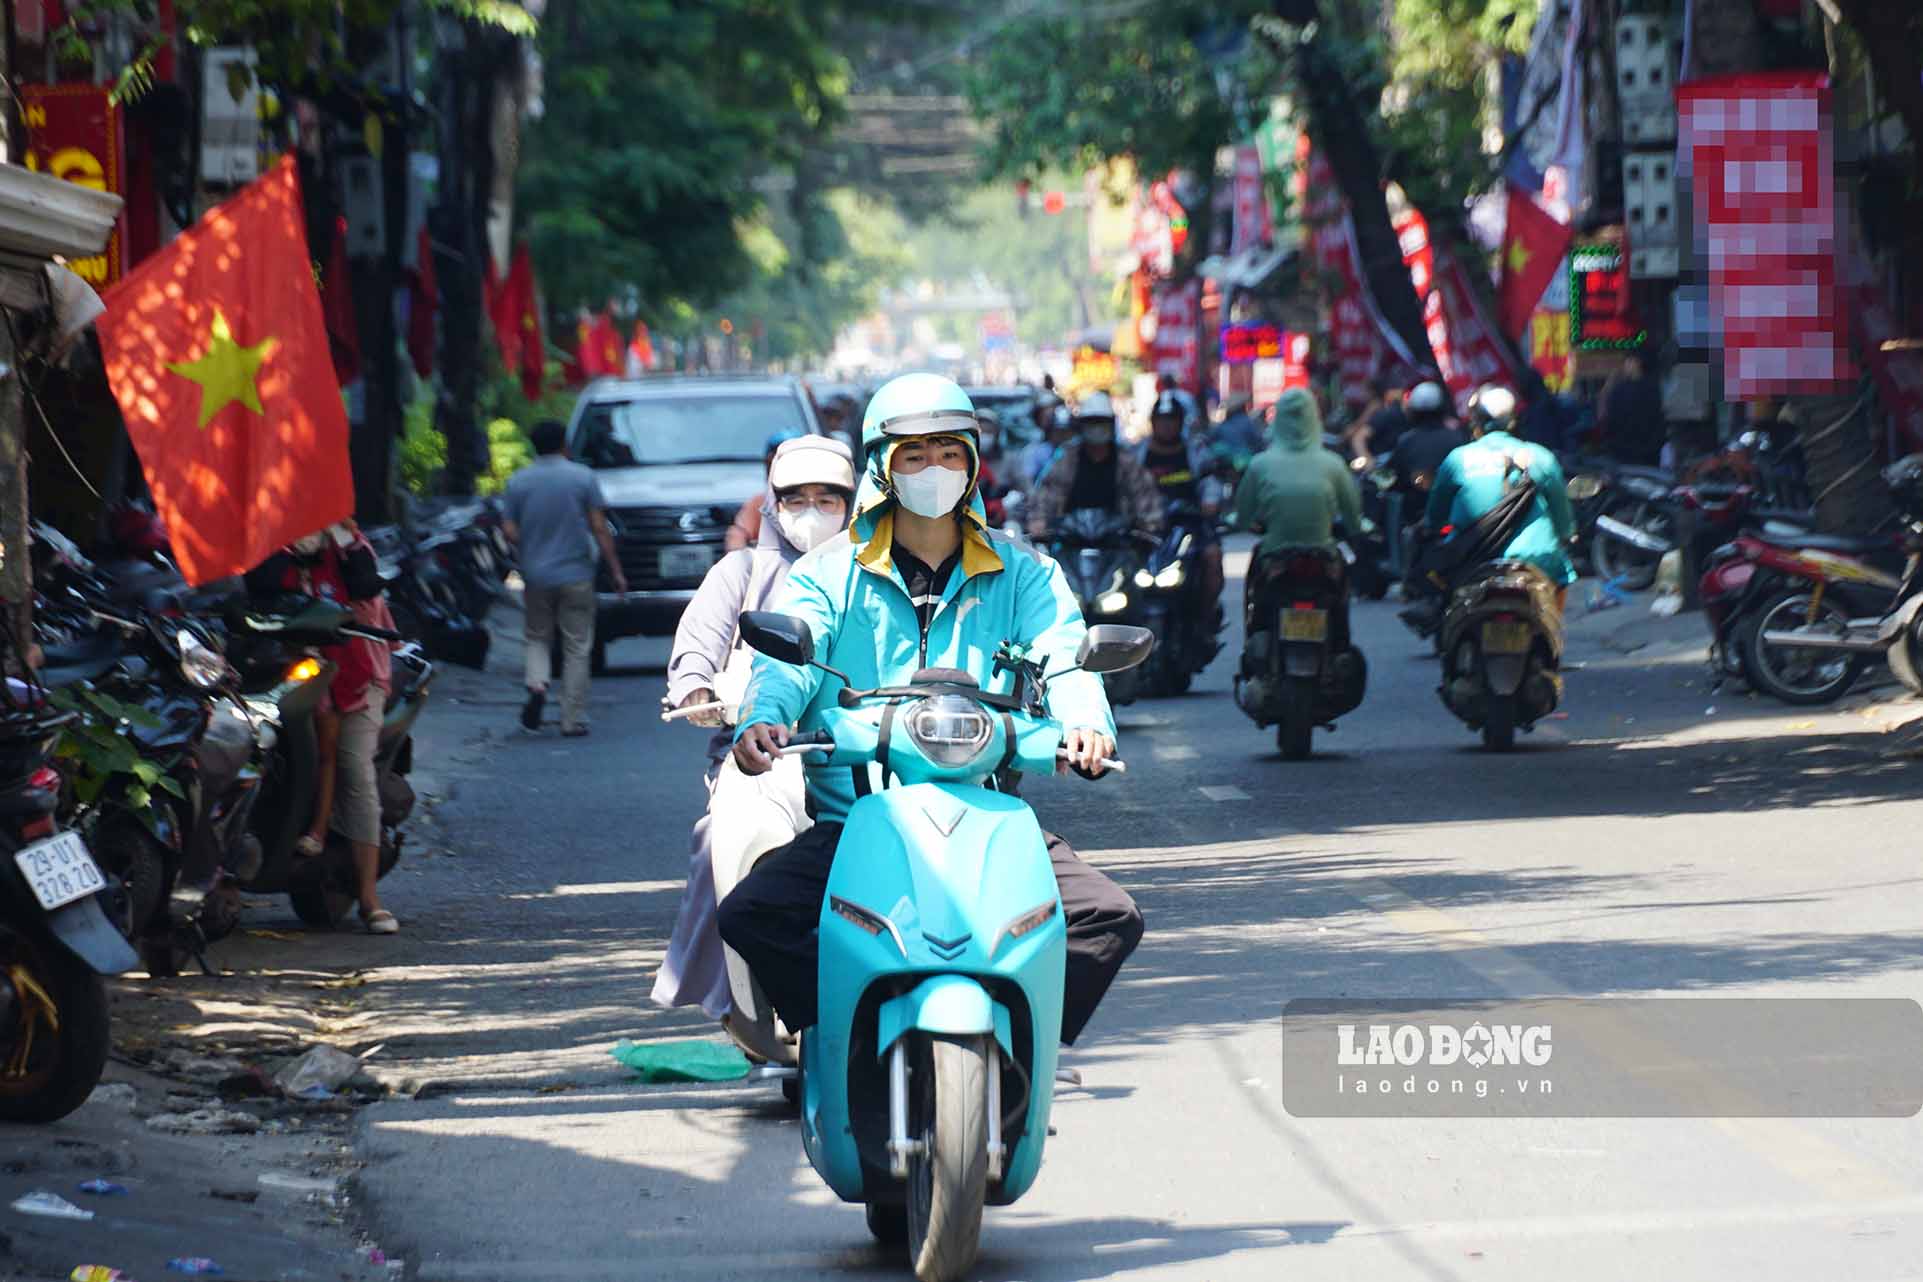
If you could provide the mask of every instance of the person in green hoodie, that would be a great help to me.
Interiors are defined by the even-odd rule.
[[[1359,485],[1343,458],[1323,446],[1323,421],[1313,393],[1301,387],[1284,391],[1274,408],[1270,431],[1275,444],[1252,459],[1236,491],[1234,521],[1236,528],[1262,533],[1259,555],[1269,555],[1285,547],[1334,546],[1333,520],[1339,515],[1349,536],[1359,536],[1363,528]]]

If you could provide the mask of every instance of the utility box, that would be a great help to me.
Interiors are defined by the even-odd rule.
[[[221,47],[208,50],[203,57],[201,177],[207,184],[238,188],[260,176],[260,111],[259,88],[255,73],[255,53],[251,48]]]
[[[1678,211],[1675,151],[1672,147],[1657,151],[1626,152],[1623,162],[1623,198],[1630,257],[1629,272],[1633,279],[1668,278],[1678,275],[1680,256],[1680,220]]]
[[[1680,58],[1680,41],[1675,21],[1667,15],[1635,14],[1617,18],[1615,60],[1623,142],[1630,150],[1672,141],[1677,137],[1677,117],[1674,98],[1676,71]]]
[[[376,258],[387,252],[386,215],[380,161],[373,156],[352,156],[342,159],[339,168],[342,198],[342,214],[346,223],[345,239],[348,256],[355,258]]]

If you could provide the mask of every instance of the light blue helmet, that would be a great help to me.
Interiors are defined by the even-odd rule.
[[[973,444],[977,438],[978,421],[972,401],[958,384],[945,377],[930,373],[914,373],[897,376],[881,387],[870,400],[863,419],[862,434],[863,450],[872,456],[885,438],[916,435],[949,434],[963,435]]]

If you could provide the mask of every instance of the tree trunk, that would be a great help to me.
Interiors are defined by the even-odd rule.
[[[0,363],[13,371],[0,384],[0,609],[7,612],[6,622],[20,649],[11,655],[0,649],[0,676],[39,665],[32,623],[33,594],[30,556],[28,550],[29,501],[23,401],[10,325],[0,325]],[[8,94],[4,143],[7,162],[18,162],[21,150],[21,137],[16,95]],[[14,63],[15,35],[13,7],[9,6],[4,17],[4,31],[0,33],[0,77],[10,77]]]
[[[1829,533],[1868,534],[1888,516],[1892,508],[1877,465],[1875,400],[1868,392],[1853,388],[1837,395],[1796,398],[1793,404],[1806,461],[1807,476],[1815,504],[1817,527]]]
[[[1293,47],[1279,46],[1277,51],[1293,58],[1307,103],[1311,136],[1326,158],[1350,207],[1360,261],[1357,266],[1380,312],[1420,367],[1435,365],[1418,299],[1393,226],[1382,186],[1383,166],[1368,126],[1372,108],[1358,104],[1328,44],[1332,34],[1317,0],[1275,0],[1273,12],[1283,20],[1305,28],[1313,24],[1313,34]]]
[[[1910,152],[1914,184],[1923,188],[1923,52],[1923,21],[1914,5],[1895,4],[1887,0],[1835,0],[1846,21],[1860,34],[1876,78],[1876,89],[1903,118],[1911,143]]]
[[[442,124],[440,189],[441,201],[429,216],[441,299],[440,387],[434,422],[447,444],[446,489],[454,495],[473,495],[478,476],[489,467],[488,446],[476,412],[482,370],[486,367],[482,318],[483,282],[489,259],[487,223],[494,170],[491,142],[494,105],[503,40],[499,34],[471,21],[462,23],[463,39],[452,48],[442,48],[437,73]]]

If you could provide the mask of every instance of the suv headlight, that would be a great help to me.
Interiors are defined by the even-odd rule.
[[[960,695],[940,695],[921,699],[909,705],[904,718],[909,737],[933,763],[946,767],[964,767],[981,755],[992,736],[991,720],[974,701]]]

